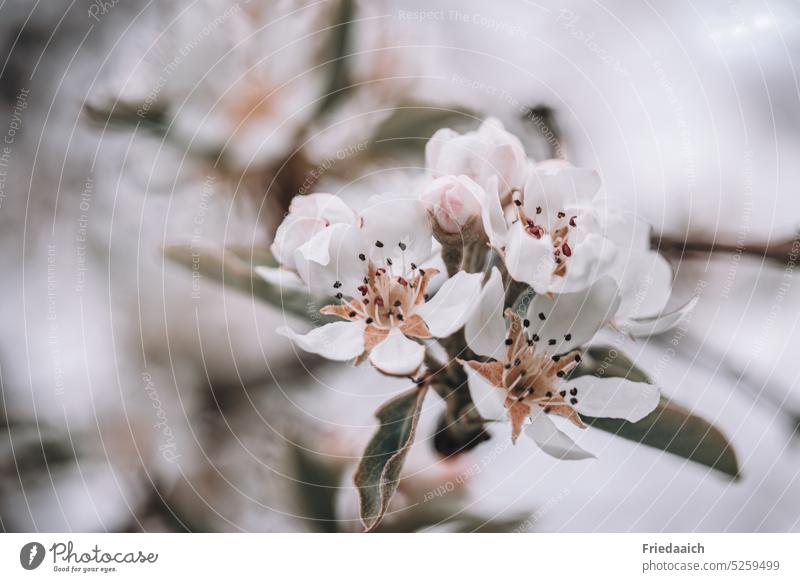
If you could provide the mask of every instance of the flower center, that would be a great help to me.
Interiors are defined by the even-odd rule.
[[[502,378],[502,383],[507,392],[506,406],[509,408],[518,402],[529,406],[536,405],[543,408],[545,412],[555,412],[565,415],[578,424],[573,407],[578,403],[577,388],[568,389],[563,378],[576,367],[581,360],[581,356],[577,349],[561,356],[548,353],[541,344],[555,345],[557,340],[553,339],[544,340],[535,333],[529,333],[530,322],[513,315],[510,332],[506,340],[507,352]],[[572,337],[568,333],[565,339]]]
[[[417,306],[427,301],[426,288],[431,277],[439,272],[435,269],[422,269],[412,262],[407,264],[405,256],[405,243],[400,243],[400,257],[395,259],[385,257],[374,261],[363,253],[358,254],[358,260],[368,263],[367,275],[356,289],[356,297],[345,297],[340,290],[342,284],[339,280],[333,284],[336,298],[342,301],[340,305],[324,307],[322,312],[339,316],[351,320],[365,320],[365,324],[384,330],[403,327],[413,316]],[[375,241],[376,248],[383,249],[383,242]]]
[[[564,211],[560,210],[555,213],[555,218],[552,222],[553,228],[548,229],[547,221],[537,222],[536,217],[543,214],[543,208],[538,205],[534,217],[528,217],[524,211],[522,201],[514,198],[514,203],[517,207],[518,218],[527,234],[537,239],[541,239],[544,235],[549,234],[553,245],[553,253],[556,266],[553,275],[562,277],[566,275],[568,259],[573,255],[568,240],[570,229],[577,226],[576,220],[577,216],[573,215],[568,218]]]

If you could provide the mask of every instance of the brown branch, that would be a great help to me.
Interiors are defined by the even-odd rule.
[[[654,235],[651,239],[652,247],[662,253],[683,256],[698,253],[721,253],[745,255],[782,262],[785,262],[793,256],[796,257],[800,251],[800,233],[791,239],[776,243],[769,244],[753,245],[719,243],[695,240],[683,240],[662,236]]]

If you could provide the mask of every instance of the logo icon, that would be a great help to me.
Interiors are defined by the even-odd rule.
[[[43,545],[37,542],[29,542],[23,546],[20,552],[20,562],[23,568],[27,570],[32,570],[40,566],[44,559],[46,551]]]

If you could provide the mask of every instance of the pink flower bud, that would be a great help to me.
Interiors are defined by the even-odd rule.
[[[498,190],[501,198],[506,198],[511,191],[523,187],[527,171],[527,159],[523,146],[517,137],[506,131],[498,120],[492,118],[485,120],[478,130],[460,134],[451,129],[442,129],[436,132],[426,145],[426,165],[432,176],[436,178],[446,175],[466,175],[484,189],[488,189],[488,181],[495,175],[498,179]]]
[[[431,216],[435,225],[435,229],[447,234],[463,234],[464,229],[472,219],[480,226],[481,206],[481,201],[485,195],[481,187],[468,177],[464,175],[457,176],[447,175],[433,180],[421,195],[421,200]]]

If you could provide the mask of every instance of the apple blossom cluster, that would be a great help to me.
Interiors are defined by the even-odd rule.
[[[336,319],[304,334],[285,326],[278,331],[304,350],[335,361],[367,361],[382,373],[423,382],[444,381],[430,363],[436,342],[444,346],[448,359],[441,367],[462,366],[469,376],[468,386],[451,386],[451,390],[468,389],[473,405],[484,421],[509,421],[514,442],[523,431],[550,455],[568,460],[590,457],[550,419],[557,415],[583,429],[585,417],[606,417],[638,422],[659,404],[659,392],[653,385],[620,378],[571,377],[585,347],[605,324],[634,336],[660,333],[679,323],[693,306],[693,301],[670,313],[664,309],[671,292],[672,271],[665,259],[650,249],[649,226],[631,214],[612,207],[600,194],[599,173],[554,159],[537,163],[527,157],[521,141],[505,130],[500,122],[489,118],[478,130],[460,134],[448,128],[437,131],[426,145],[427,180],[420,192],[375,195],[358,211],[333,194],[320,193],[295,197],[270,249],[281,267],[257,269],[268,282],[330,299],[320,312]]]

